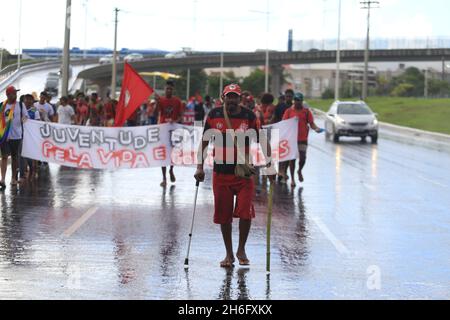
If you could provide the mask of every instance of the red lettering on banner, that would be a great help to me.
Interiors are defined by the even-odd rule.
[[[290,153],[289,141],[285,140],[282,140],[280,143],[279,149],[278,153],[279,153],[278,155],[281,160],[287,157]]]
[[[87,153],[82,153],[79,159],[78,167],[82,169],[92,169],[93,167],[93,166],[90,155]]]
[[[159,161],[165,161],[167,158],[167,151],[165,146],[160,146],[162,147],[154,148],[153,151],[153,156],[154,160]]]
[[[54,145],[50,141],[45,141],[42,145],[42,153],[45,158],[52,158],[55,162],[63,164],[73,164],[77,167],[81,169],[92,169],[93,167],[92,161],[90,155],[86,153],[77,156],[73,148],[72,147],[67,149],[61,148]]]
[[[148,168],[150,165],[147,156],[143,153],[137,153],[134,151],[128,150],[124,150],[112,152],[107,152],[102,149],[98,149],[97,152],[101,161],[103,165],[106,165],[112,161],[114,161],[115,168],[120,168],[127,164],[128,164],[133,168]]]

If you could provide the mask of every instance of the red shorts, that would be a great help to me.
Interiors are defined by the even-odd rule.
[[[256,216],[253,201],[255,193],[255,185],[253,179],[247,179],[239,178],[234,175],[227,175],[214,173],[213,184],[215,203],[215,207],[214,224],[230,224],[233,222],[233,218],[237,218],[245,220],[253,220]],[[235,195],[237,197],[235,206]]]

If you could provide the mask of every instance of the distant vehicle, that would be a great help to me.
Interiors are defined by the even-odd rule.
[[[69,66],[69,75],[68,75],[70,79],[72,76],[73,70],[72,66]],[[60,79],[62,76],[62,67],[57,74]]]
[[[59,73],[53,72],[49,73],[48,73],[47,77],[47,81],[49,79],[59,79],[60,77]]]
[[[166,59],[170,59],[185,58],[187,57],[187,53],[185,52],[176,52],[174,53],[170,53],[165,56]]]
[[[335,143],[339,142],[340,137],[359,137],[365,142],[367,137],[371,137],[372,144],[377,144],[378,142],[379,123],[376,115],[365,102],[361,101],[355,102],[346,102],[336,101],[331,107],[325,122],[326,134],[327,140],[332,139]]]
[[[100,65],[109,64],[113,64],[114,59],[114,55],[110,54],[111,55],[106,55],[100,58],[99,61]],[[119,55],[117,55],[116,60],[118,63],[120,60],[120,59]]]
[[[48,92],[49,93],[53,96],[55,96],[58,94],[60,77],[60,70],[57,74],[57,72],[52,72],[48,73],[45,85],[45,87],[44,91]]]
[[[134,53],[127,55],[124,59],[125,62],[131,62],[140,61],[144,59],[144,56],[141,54],[137,53]]]

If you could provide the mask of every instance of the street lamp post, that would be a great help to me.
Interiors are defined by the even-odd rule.
[[[424,91],[424,97],[427,98],[428,98],[429,88],[429,70],[427,67],[424,72],[425,76]]]
[[[266,38],[266,47],[265,68],[265,92],[269,92],[269,88],[270,70],[269,71],[270,66],[270,62],[269,43],[270,23],[270,0],[267,0],[267,11],[263,11],[251,10],[250,12],[258,13],[262,14],[266,14],[267,18],[266,23],[266,33],[267,31]]]
[[[340,73],[341,53],[341,28],[342,4],[341,0],[339,0],[338,19],[338,32],[337,49],[337,53],[336,72],[335,93],[335,99],[336,101],[340,99]]]
[[[88,0],[85,0],[83,5],[85,9],[85,14],[84,39],[84,44],[83,59],[86,60],[87,58],[87,38],[88,20]]]
[[[17,68],[20,69],[21,67],[21,41],[22,23],[22,0],[20,0],[19,3],[19,26],[18,43],[18,47]]]
[[[114,11],[115,13],[115,24],[114,45],[113,57],[112,70],[112,76],[111,91],[110,96],[113,101],[116,97],[117,76],[117,49],[118,29],[118,14],[120,10],[116,7]]]
[[[65,30],[64,51],[63,55],[62,74],[62,95],[67,97],[68,93],[69,80],[70,58],[70,45],[71,11],[71,0],[67,0],[66,5],[66,9]]]
[[[370,0],[368,1],[364,1],[360,3],[364,6],[363,7],[362,9],[367,9],[367,35],[365,53],[364,58],[365,56],[364,65],[364,76],[363,83],[362,98],[363,100],[367,100],[368,94],[369,61],[370,53],[370,27],[371,9],[374,9],[373,5],[379,5],[379,1],[374,1]]]

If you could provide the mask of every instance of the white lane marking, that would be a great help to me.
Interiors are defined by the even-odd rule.
[[[63,233],[63,237],[69,238],[75,233],[92,217],[99,209],[98,207],[94,207],[90,209],[79,219],[68,229]]]
[[[444,188],[448,188],[448,186],[440,183],[436,181],[426,178],[422,176],[416,176],[420,179],[424,181],[428,182],[437,186],[443,187]]]
[[[320,218],[314,215],[309,215],[310,217],[329,241],[331,242],[338,252],[342,255],[350,255],[350,251],[349,250],[329,229],[322,221]]]

